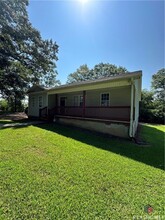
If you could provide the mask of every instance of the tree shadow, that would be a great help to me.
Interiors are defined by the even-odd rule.
[[[7,121],[9,120],[0,120],[0,129],[4,129],[11,128],[16,129],[24,127],[29,127],[27,126],[41,124],[45,123],[44,121],[32,120],[31,120],[27,118],[27,119],[14,120],[10,121],[12,120]]]
[[[99,133],[79,128],[71,126],[58,124],[54,123],[47,123],[39,121],[33,121],[33,123],[22,123],[14,126],[4,127],[0,129],[10,128],[14,129],[18,129],[23,127],[27,127],[31,125],[35,126],[39,128],[47,130],[81,142],[97,148],[112,152],[120,155],[146,164],[156,168],[164,170],[164,143],[165,133],[157,128],[146,125],[140,125],[140,137],[144,140],[143,143],[148,143],[143,145],[139,145],[129,140]],[[28,122],[28,120],[25,121]]]
[[[98,133],[70,126],[63,125],[52,123],[48,124],[44,124],[34,125],[42,129],[45,129],[52,132],[62,135],[66,137],[71,138],[84,143],[92,146],[98,148],[115,153],[120,155],[146,164],[160,169],[164,170],[164,132],[156,128],[145,125],[142,125],[140,130],[142,138],[149,144],[145,145],[139,145],[135,143],[130,140],[114,137],[109,135],[105,135]]]

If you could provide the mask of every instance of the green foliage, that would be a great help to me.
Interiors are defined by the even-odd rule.
[[[129,220],[136,216],[143,216],[144,220],[151,216],[154,220],[158,216],[164,215],[164,179],[165,177],[163,169],[163,126],[143,126],[142,131],[143,136],[150,145],[149,147],[140,147],[128,141],[102,137],[97,135],[82,132],[77,129],[71,129],[67,127],[56,125],[45,124],[38,127],[31,126],[22,128],[13,128],[1,129],[1,173],[0,178],[1,192],[1,219],[35,219],[40,220],[65,219],[82,220],[101,219],[105,220],[112,219],[116,220],[121,219]],[[144,207],[149,204],[152,206],[154,211],[150,216],[144,211]]]
[[[37,83],[43,84],[46,86],[54,85],[56,83],[56,79],[57,71],[55,71],[55,61],[57,61],[57,57],[58,47],[56,43],[51,40],[43,40],[38,30],[35,29],[29,21],[27,12],[28,0],[2,0],[0,3],[0,91],[4,97],[6,96],[8,97],[17,96],[17,99],[21,99],[24,95],[30,84]]]
[[[162,69],[157,72],[157,73],[152,76],[152,87],[155,93],[157,99],[161,101],[163,101],[165,96],[165,68],[162,68]]]
[[[152,76],[152,86],[154,93],[155,106],[154,113],[153,111],[155,117],[159,123],[164,123],[165,115],[165,68],[160,69],[157,73]]]
[[[76,71],[76,72],[70,74],[67,79],[67,83],[71,83],[84,81],[89,80],[91,76],[90,71],[90,70],[86,64],[85,65],[81,65]]]
[[[157,73],[152,76],[152,91],[143,90],[142,93],[142,99],[140,105],[140,120],[145,122],[160,123],[164,124],[165,108],[165,95],[164,97],[165,89],[165,70],[164,68],[160,70]]]
[[[101,63],[96,65],[95,65],[93,69],[90,70],[86,64],[81,66],[73,73],[69,74],[68,78],[67,79],[67,83],[71,83],[84,81],[89,80],[93,80],[101,78],[106,77],[114,76],[122,73],[126,73],[127,71],[127,69],[123,67],[118,67],[115,65],[114,65],[107,63]]]
[[[144,90],[143,89],[142,94],[140,105],[140,121],[147,122],[153,122],[153,118],[154,118],[153,114],[154,106],[154,93],[150,91],[146,90]]]
[[[8,98],[8,100],[4,99],[0,100],[0,111],[3,113],[11,112],[15,112],[16,110],[20,112],[23,112],[24,110],[24,106],[21,100],[19,99]]]
[[[5,112],[9,111],[8,110],[8,104],[7,100],[3,99],[1,99],[0,102],[0,111]]]

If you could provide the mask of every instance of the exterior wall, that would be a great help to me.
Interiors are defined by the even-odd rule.
[[[100,106],[100,94],[103,93],[109,93],[110,95],[110,106],[130,106],[130,86],[126,87],[116,88],[109,88],[100,90],[88,91],[86,93],[86,106]]]
[[[42,107],[40,108],[43,108],[47,106],[47,94],[45,91],[44,93],[42,92],[40,93],[34,94],[30,93],[32,94],[29,94],[29,99],[28,112],[28,116],[37,117],[39,117],[39,108],[40,110],[39,103],[39,97],[42,97]],[[33,101],[33,97],[34,99],[34,104]]]
[[[56,103],[56,95],[54,94],[50,95],[48,97],[48,108],[51,109],[55,107]]]
[[[129,130],[129,125],[124,124],[120,123],[101,122],[96,121],[82,120],[74,119],[62,118],[58,118],[57,122],[62,124],[75,126],[78,127],[83,128],[94,131],[99,132],[116,136],[126,138],[130,137],[128,136]]]
[[[103,89],[98,90],[86,91],[86,106],[100,106],[100,97],[101,93],[109,93],[110,95],[110,106],[130,106],[130,86],[126,86],[128,87],[115,88],[111,88]],[[83,90],[82,92],[68,93],[59,94],[58,102],[58,106],[60,106],[60,97],[66,97],[66,106],[74,106],[74,96],[84,95],[83,94]]]

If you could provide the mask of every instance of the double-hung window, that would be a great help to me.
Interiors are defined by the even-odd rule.
[[[75,98],[74,99],[73,102],[74,106],[83,106],[83,96],[81,95],[77,95],[73,97]]]
[[[102,93],[101,96],[101,106],[109,106],[110,104],[110,97],[109,93]]]

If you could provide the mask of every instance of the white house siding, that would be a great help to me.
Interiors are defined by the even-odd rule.
[[[40,108],[43,108],[47,106],[47,93],[43,93],[44,92],[40,93],[34,94],[29,94],[29,99],[28,114],[29,116],[38,117],[39,117],[39,97],[42,97],[42,107]],[[34,99],[34,104],[33,101],[33,97]]]

